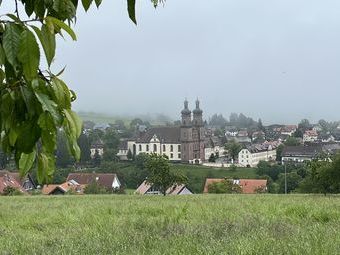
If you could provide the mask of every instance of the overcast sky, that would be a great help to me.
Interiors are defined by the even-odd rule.
[[[87,14],[79,10],[77,23],[74,28],[78,36],[78,41],[59,41],[55,70],[64,65],[68,66],[63,77],[71,88],[77,92],[78,98],[74,106],[76,110],[100,112],[114,114],[130,114],[165,113],[177,119],[185,96],[190,102],[192,109],[197,96],[200,100],[206,118],[213,113],[222,113],[227,118],[231,112],[241,112],[256,119],[260,117],[266,123],[294,123],[305,117],[314,121],[323,118],[330,120],[340,120],[340,0],[167,0],[166,4],[155,10],[149,0],[139,0],[136,7],[138,26],[129,21],[126,11],[126,0],[104,0],[102,6],[98,10],[93,6]]]

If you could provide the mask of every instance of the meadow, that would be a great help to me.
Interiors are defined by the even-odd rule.
[[[0,254],[160,254],[305,254],[340,254],[340,196],[298,195],[268,195],[212,195],[168,196],[108,195],[60,196],[50,197],[38,196],[0,197]]]

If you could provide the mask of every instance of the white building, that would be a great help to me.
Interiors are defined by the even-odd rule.
[[[276,146],[265,144],[257,144],[259,145],[255,145],[247,146],[247,148],[243,149],[239,152],[238,157],[239,165],[240,165],[244,167],[256,167],[259,162],[262,161],[269,161],[276,160]]]
[[[214,137],[207,138],[205,142],[205,146],[204,150],[205,154],[205,160],[208,161],[211,155],[214,154],[214,155],[218,154],[220,157],[223,156],[225,151],[224,146],[220,138],[213,136]]]
[[[152,128],[146,131],[141,133],[134,139],[127,141],[125,146],[121,145],[120,149],[117,155],[122,159],[127,159],[127,155],[129,150],[131,151],[132,155],[137,155],[141,153],[149,154],[154,153],[162,155],[166,155],[170,161],[177,162],[181,161],[181,152],[180,131],[180,127],[160,127],[156,128]]]
[[[304,134],[303,135],[303,140],[304,144],[306,142],[316,142],[318,139],[318,134],[316,130],[306,130]]]

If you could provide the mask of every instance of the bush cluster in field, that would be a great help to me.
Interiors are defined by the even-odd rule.
[[[85,196],[39,197],[0,197],[0,250],[5,254],[150,254],[337,254],[340,248],[340,196],[287,195],[215,195],[169,196],[164,198],[159,196],[148,196],[89,195]]]

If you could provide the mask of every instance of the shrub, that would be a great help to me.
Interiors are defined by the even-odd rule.
[[[90,184],[85,187],[84,192],[86,194],[107,194],[108,192],[106,188],[102,186],[101,186],[97,183],[95,182]]]
[[[13,196],[22,195],[23,193],[19,190],[11,186],[8,186],[4,188],[2,195],[7,196]]]

